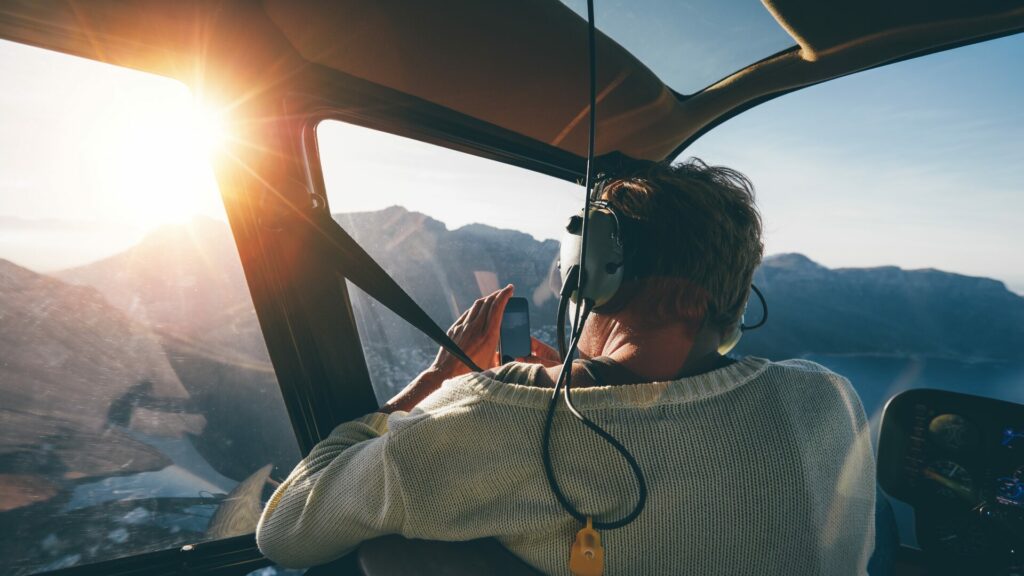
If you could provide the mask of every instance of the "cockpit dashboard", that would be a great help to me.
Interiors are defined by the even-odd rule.
[[[913,510],[918,543],[927,561],[930,574],[1024,574],[1024,410],[1024,406],[998,400],[938,390],[918,389],[905,392],[893,398],[885,409],[879,437],[878,464],[879,483],[886,493],[908,504]]]

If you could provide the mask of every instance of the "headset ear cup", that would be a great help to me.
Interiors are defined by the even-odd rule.
[[[606,303],[612,299],[618,291],[622,283],[625,265],[624,250],[618,216],[611,207],[602,202],[595,202],[587,218],[587,247],[586,262],[580,262],[580,256],[583,213],[574,216],[569,220],[562,238],[560,253],[560,269],[563,286],[572,267],[576,265],[585,276],[583,298],[590,301],[595,307]],[[573,301],[579,302],[580,298],[574,291],[569,294]]]
[[[740,340],[742,336],[742,320],[741,322],[737,322],[720,344],[718,348],[718,353],[721,355],[726,355],[733,350]]]

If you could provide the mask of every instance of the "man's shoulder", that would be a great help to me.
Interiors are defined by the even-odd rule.
[[[788,370],[812,373],[819,373],[829,375],[840,376],[825,366],[816,362],[805,359],[795,358],[784,360],[771,362],[771,366],[777,367],[784,370]]]
[[[780,396],[785,405],[800,406],[800,412],[806,416],[812,416],[816,410],[819,415],[841,413],[846,414],[853,413],[860,419],[865,418],[859,395],[848,378],[818,363],[803,358],[771,362],[764,372],[763,377],[773,393]],[[808,410],[812,405],[815,410]]]
[[[771,375],[784,375],[802,380],[835,382],[840,381],[849,384],[849,380],[844,376],[821,364],[807,359],[794,358],[780,361],[769,361],[765,371]]]
[[[788,359],[779,361],[770,361],[763,375],[769,380],[777,382],[782,389],[795,393],[811,393],[820,392],[825,388],[831,389],[845,397],[857,396],[849,379],[825,366],[816,362],[805,359]]]

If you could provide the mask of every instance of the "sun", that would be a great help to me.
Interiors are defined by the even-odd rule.
[[[108,209],[140,229],[151,229],[164,224],[185,222],[199,215],[225,219],[223,206],[213,171],[213,160],[223,148],[227,140],[225,113],[219,109],[196,100],[187,90],[162,91],[159,96],[150,94],[145,98],[131,100],[132,105],[108,111],[98,128],[96,169],[105,171],[103,181],[116,188],[111,196],[115,204]]]

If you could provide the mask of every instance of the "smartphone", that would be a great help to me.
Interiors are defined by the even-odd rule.
[[[510,361],[519,358],[530,356],[531,352],[531,344],[528,299],[521,297],[511,297],[506,305],[501,323],[499,351],[503,362]]]

